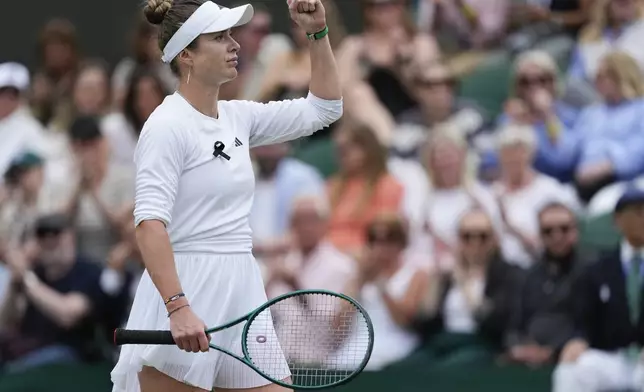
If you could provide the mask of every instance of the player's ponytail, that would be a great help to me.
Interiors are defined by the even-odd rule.
[[[147,20],[152,24],[158,25],[162,23],[167,13],[171,8],[173,4],[173,0],[147,0],[147,4],[143,10]]]

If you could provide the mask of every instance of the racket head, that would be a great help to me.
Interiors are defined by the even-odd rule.
[[[298,390],[312,390],[328,388],[344,384],[360,374],[369,361],[373,348],[374,337],[373,324],[365,309],[355,300],[345,295],[325,290],[299,290],[276,297],[255,310],[250,316],[242,331],[242,351],[247,363],[273,383]],[[341,367],[333,358],[344,350],[349,352],[348,362]],[[302,355],[316,357],[309,363],[303,363]],[[298,303],[302,312],[298,313],[292,311]],[[282,380],[290,376],[292,382],[288,383]]]

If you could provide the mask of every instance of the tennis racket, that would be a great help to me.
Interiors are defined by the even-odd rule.
[[[276,297],[246,315],[227,324],[207,329],[206,334],[212,334],[245,322],[242,332],[241,345],[243,357],[211,343],[210,347],[231,356],[245,364],[266,379],[281,386],[303,390],[322,389],[346,383],[359,374],[369,361],[373,347],[374,337],[373,326],[369,316],[359,303],[347,296],[323,290],[300,290]],[[175,345],[170,331],[156,331],[115,329],[114,340],[115,345],[136,344],[159,345]]]

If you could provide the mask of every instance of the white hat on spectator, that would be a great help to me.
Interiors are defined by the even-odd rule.
[[[8,62],[0,64],[0,88],[12,87],[20,91],[24,91],[28,89],[30,82],[30,77],[28,69],[22,64],[14,62]]]

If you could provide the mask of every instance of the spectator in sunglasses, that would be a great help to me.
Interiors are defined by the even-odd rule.
[[[452,271],[433,276],[423,302],[421,318],[425,319],[425,333],[429,335],[429,350],[437,353],[437,360],[444,364],[460,364],[489,359],[501,350],[507,326],[511,318],[512,304],[521,282],[521,270],[505,261],[499,249],[498,239],[491,220],[487,213],[481,209],[474,209],[463,214],[459,222],[458,232],[457,259]]]
[[[426,292],[427,274],[418,264],[409,262],[405,257],[404,251],[408,243],[407,225],[397,214],[383,213],[375,216],[365,228],[366,248],[362,255],[357,258],[357,274],[347,285],[344,292],[359,301],[370,316],[374,325],[375,343],[371,357],[366,369],[376,371],[389,364],[407,357],[420,343],[419,336],[409,328],[415,316],[424,292]],[[340,348],[332,363],[344,364],[352,354]],[[344,347],[349,350],[359,343],[350,342]]]
[[[531,126],[537,139],[537,148],[535,152],[535,168],[540,172],[564,182],[572,181],[576,161],[575,146],[575,141],[572,137],[572,129],[578,116],[578,110],[562,100],[563,86],[559,79],[559,69],[553,58],[548,53],[541,51],[530,51],[521,55],[517,60],[514,67],[515,74],[512,98],[506,102],[504,113],[499,119],[499,125],[514,123]]]
[[[579,253],[577,248],[579,235],[575,213],[563,203],[553,202],[543,207],[540,211],[538,217],[541,241],[543,245],[543,253],[540,260],[528,272],[513,315],[512,332],[508,337],[509,357],[514,361],[532,366],[539,366],[556,361],[563,346],[574,334],[573,316],[574,306],[573,288],[587,259]]]
[[[74,362],[89,359],[96,354],[94,345],[98,316],[95,312],[104,302],[104,295],[100,288],[101,268],[95,263],[89,262],[77,254],[75,245],[76,239],[71,223],[64,215],[54,214],[39,218],[35,226],[35,240],[33,256],[17,251],[7,253],[7,263],[12,273],[12,285],[0,308],[0,324],[1,328],[0,351],[8,372],[19,371],[49,363]]]
[[[457,85],[455,76],[445,64],[437,62],[424,67],[420,67],[410,75],[406,83],[412,92],[417,105],[403,112],[395,118],[398,125],[394,131],[391,139],[393,154],[405,158],[417,158],[420,147],[432,131],[439,125],[448,123],[458,128],[464,138],[472,142],[475,135],[479,133],[486,123],[487,119],[483,110],[473,103],[458,97],[456,89]]]

